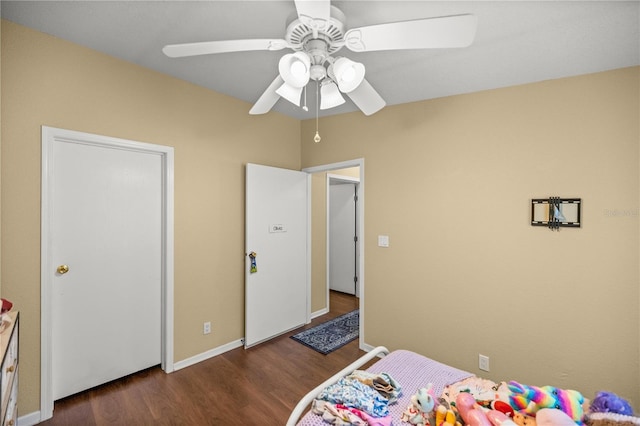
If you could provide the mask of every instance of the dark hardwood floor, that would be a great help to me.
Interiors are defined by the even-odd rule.
[[[53,418],[40,425],[271,425],[284,425],[297,401],[310,390],[365,353],[359,349],[357,340],[327,355],[323,355],[289,338],[301,328],[249,349],[238,348],[192,366],[167,374],[155,367],[55,402]],[[331,291],[331,312],[315,319],[305,329],[358,308],[358,298]]]

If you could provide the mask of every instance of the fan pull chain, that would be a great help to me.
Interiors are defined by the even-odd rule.
[[[314,138],[314,142],[318,144],[321,140],[321,136],[319,134],[318,128],[319,112],[319,83],[320,82],[316,81],[316,132]]]
[[[305,84],[304,89],[304,103],[302,109],[306,112],[308,111],[307,102],[307,87]]]

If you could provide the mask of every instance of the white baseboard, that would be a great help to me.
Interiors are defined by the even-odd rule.
[[[369,352],[375,348],[374,346],[367,344],[363,342],[360,345],[360,349],[366,352]]]
[[[311,319],[314,319],[318,317],[327,313],[329,313],[329,309],[328,308],[324,308],[324,309],[314,312],[311,315]]]
[[[210,350],[178,362],[174,363],[174,371],[191,366],[198,363],[213,357],[224,353],[233,349],[243,346],[243,338],[238,340],[234,341]]]
[[[22,416],[20,416],[17,421],[17,426],[32,426],[37,424],[41,422],[41,416],[40,411],[38,411]]]

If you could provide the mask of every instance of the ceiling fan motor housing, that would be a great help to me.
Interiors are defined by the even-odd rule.
[[[320,64],[323,62],[316,62],[315,58],[319,59],[323,57],[322,61],[339,50],[344,46],[345,24],[346,19],[344,14],[335,6],[331,6],[331,13],[329,21],[319,22],[315,21],[313,27],[306,24],[299,19],[295,19],[288,24],[286,32],[285,39],[292,47],[295,51],[303,51],[309,54],[314,64]]]

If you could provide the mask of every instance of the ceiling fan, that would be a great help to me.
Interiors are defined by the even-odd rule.
[[[328,0],[295,0],[297,15],[287,26],[284,39],[255,39],[214,41],[167,45],[163,49],[164,54],[172,58],[243,51],[292,49],[294,53],[287,53],[279,60],[279,74],[251,108],[250,114],[263,114],[268,112],[282,96],[299,107],[303,90],[311,79],[316,81],[320,94],[319,109],[333,108],[346,102],[342,94],[346,94],[365,115],[370,115],[378,111],[387,104],[364,77],[365,65],[335,54],[344,47],[354,52],[368,52],[386,50],[467,47],[474,41],[478,18],[470,14],[419,19],[345,29],[345,15]]]

